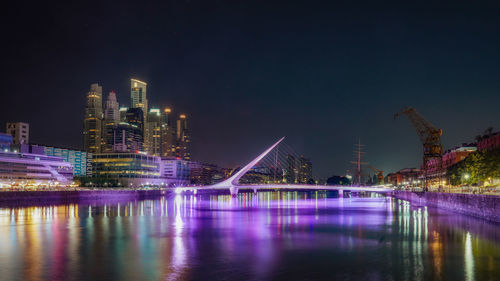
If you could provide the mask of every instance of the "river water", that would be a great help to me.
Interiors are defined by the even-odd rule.
[[[413,206],[407,202],[375,195],[368,197],[334,198],[334,194],[326,192],[261,192],[256,195],[244,192],[235,198],[225,195],[170,195],[154,200],[85,203],[49,206],[0,208],[0,280],[366,280],[500,280],[500,226],[481,220],[440,211],[422,206]]]

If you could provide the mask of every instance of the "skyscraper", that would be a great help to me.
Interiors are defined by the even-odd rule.
[[[146,124],[147,130],[145,136],[145,151],[150,155],[157,156],[161,156],[161,115],[159,109],[151,109],[148,113],[147,122],[147,126]]]
[[[116,94],[114,91],[111,91],[108,96],[106,103],[105,110],[104,118],[115,123],[119,123],[120,119],[119,105],[117,101]]]
[[[161,157],[176,157],[175,151],[176,145],[176,133],[171,115],[171,108],[164,108],[161,117]]]
[[[102,136],[102,122],[103,118],[102,105],[102,87],[97,83],[93,83],[95,84],[91,84],[90,90],[87,94],[86,99],[86,103],[84,120],[83,141],[84,150],[91,153],[95,153],[100,152],[101,148]]]
[[[147,120],[148,106],[148,102],[146,94],[147,83],[141,81],[136,79],[131,79],[131,108],[141,108],[144,114],[143,119],[145,121]]]
[[[177,122],[177,128],[176,139],[177,143],[176,148],[176,157],[186,160],[190,160],[190,150],[189,152],[190,138],[188,133],[187,120],[186,115],[184,114],[180,114],[178,119]]]
[[[111,91],[108,96],[106,103],[104,112],[103,131],[103,144],[101,150],[103,152],[113,152],[114,136],[113,130],[120,121],[119,105],[117,101],[116,95],[114,91]]]

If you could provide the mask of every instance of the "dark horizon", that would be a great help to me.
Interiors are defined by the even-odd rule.
[[[367,146],[365,160],[386,173],[408,167],[419,167],[422,159],[422,145],[407,118],[393,120],[393,114],[406,106],[413,106],[428,120],[443,131],[442,142],[445,149],[472,141],[488,127],[500,128],[500,53],[500,30],[499,3],[473,7],[464,2],[427,8],[412,6],[375,7],[368,3],[344,4],[254,1],[250,3],[230,1],[167,1],[156,6],[125,1],[101,3],[62,4],[56,9],[37,2],[29,5],[9,3],[3,23],[7,50],[2,53],[4,105],[0,114],[1,132],[5,131],[5,122],[22,121],[30,123],[30,142],[81,148],[85,96],[92,82],[103,86],[103,102],[111,90],[116,91],[119,105],[130,103],[129,78],[136,78],[147,82],[150,107],[171,106],[175,113],[187,113],[192,142],[192,159],[227,166],[237,166],[245,163],[281,137],[298,152],[312,159],[315,173],[325,177],[351,169],[352,151],[358,139]]]

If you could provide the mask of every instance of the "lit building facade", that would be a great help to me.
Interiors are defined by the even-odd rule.
[[[25,154],[37,154],[49,156],[58,157],[64,161],[68,162],[72,165],[73,169],[73,176],[80,176],[91,175],[92,168],[90,164],[92,155],[93,154],[83,151],[66,148],[55,147],[42,145],[32,144],[23,144],[19,146],[19,152]]]
[[[102,87],[96,83],[91,85],[90,90],[87,94],[86,99],[86,103],[84,120],[83,139],[83,144],[85,152],[93,153],[97,153],[101,151],[102,137],[102,123],[103,119],[102,104]]]
[[[136,108],[141,108],[143,113],[143,120],[147,119],[148,106],[147,93],[147,83],[144,82],[136,79],[131,79],[131,106],[129,107]]]
[[[113,141],[112,139],[113,146],[112,152],[132,152],[134,153],[143,150],[143,133],[140,127],[126,122],[122,122],[113,127]]]
[[[299,166],[298,173],[297,177],[298,183],[305,184],[309,183],[313,178],[312,167],[312,163],[310,159],[303,157],[305,156],[300,156],[299,161]]]
[[[140,153],[102,153],[98,154],[94,154],[92,159],[93,171],[93,177],[106,178],[117,180],[123,186],[129,187],[152,186],[161,186],[164,180],[161,176],[161,161],[160,157],[152,156]]]
[[[468,155],[476,151],[477,151],[477,147],[473,144],[462,144],[462,146],[453,148],[446,151],[444,153],[442,157],[442,162],[443,170],[445,170],[451,166],[459,162],[464,160]]]
[[[188,132],[187,119],[186,115],[184,114],[180,114],[178,120],[177,119],[176,138],[177,143],[176,148],[176,157],[182,159],[186,160],[190,160],[191,159],[190,150],[190,137]]]
[[[9,151],[11,146],[13,142],[13,138],[11,134],[1,133],[0,134],[0,150],[3,151]]]
[[[29,125],[28,123],[20,122],[9,122],[6,127],[7,127],[6,133],[12,135],[14,145],[27,144],[29,143]]]
[[[176,140],[176,132],[174,129],[171,113],[171,108],[164,108],[161,115],[161,157],[175,157],[176,155],[175,151],[176,147],[175,138]]]
[[[148,113],[145,140],[145,150],[148,154],[156,156],[161,156],[161,147],[162,149],[161,140],[162,120],[161,115],[159,109],[150,109],[149,113]]]
[[[114,91],[111,91],[108,96],[105,107],[104,114],[103,127],[103,131],[102,136],[103,142],[101,150],[103,152],[112,152],[113,148],[114,138],[113,140],[114,129],[120,121],[120,116],[119,105],[117,101],[116,94]]]
[[[1,151],[0,154],[0,181],[2,185],[19,186],[47,186],[68,185],[72,183],[73,177],[73,168],[70,163],[62,160],[62,158],[37,154],[33,154],[6,152]]]
[[[492,133],[488,135],[482,136],[480,140],[479,140],[477,144],[477,148],[479,151],[497,148],[500,147],[500,131],[494,133]]]
[[[168,186],[185,186],[190,184],[190,172],[189,161],[172,158],[161,158],[161,175],[164,180],[164,183]]]
[[[420,169],[412,168],[407,168],[400,170],[397,172],[388,174],[386,177],[385,182],[389,184],[391,184],[395,186],[418,186],[421,184],[422,178],[422,172]]]

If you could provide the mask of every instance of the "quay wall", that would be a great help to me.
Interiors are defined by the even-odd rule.
[[[394,191],[391,195],[396,198],[408,201],[415,204],[425,205],[439,208],[462,214],[476,217],[488,220],[493,222],[500,223],[500,196],[488,195],[467,194],[453,193],[427,192]]]
[[[95,201],[104,200],[117,201],[141,199],[156,198],[163,196],[170,191],[155,189],[153,190],[79,190],[57,191],[10,191],[0,192],[0,206],[5,205],[22,205],[53,204],[74,203]]]

